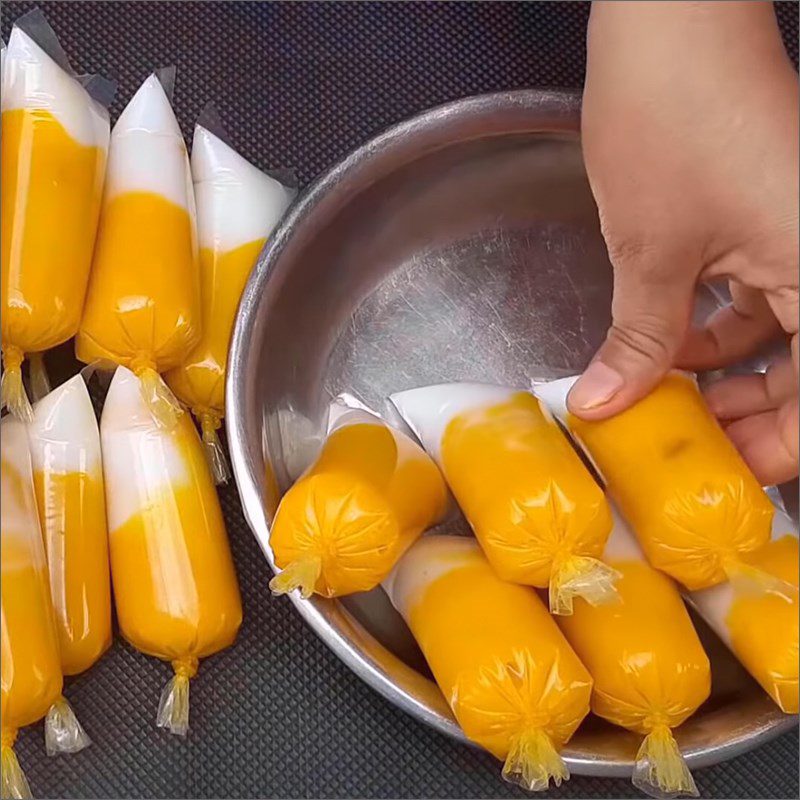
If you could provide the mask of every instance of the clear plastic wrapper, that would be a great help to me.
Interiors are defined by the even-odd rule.
[[[593,678],[592,711],[598,716],[643,736],[633,775],[634,785],[654,797],[697,796],[695,783],[684,761],[672,732],[697,710],[709,695],[711,684],[710,665],[677,587],[671,579],[648,564],[633,535],[621,518],[615,514],[615,524],[604,553],[605,561],[620,574],[617,588],[621,602],[595,607],[578,601],[571,616],[558,618],[559,627]]]
[[[468,738],[504,762],[503,778],[532,791],[546,790],[551,780],[558,785],[570,775],[559,753],[589,711],[592,680],[533,589],[501,581],[473,539],[428,535],[412,546],[383,585],[393,604],[406,620],[455,716]]]
[[[748,586],[746,582],[726,582],[688,595],[689,601],[746,668],[785,713],[794,714],[798,713],[798,663],[800,659],[800,630],[798,592],[800,561],[797,527],[782,510],[776,508],[769,542],[758,550],[745,556],[748,564],[775,577],[791,589],[778,593],[761,592],[758,585]]]
[[[107,394],[100,425],[106,495],[112,579],[118,622],[122,636],[141,652],[171,662],[174,674],[162,695],[156,723],[179,735],[187,733],[189,720],[189,681],[196,673],[199,660],[232,645],[243,617],[238,584],[219,502],[198,434],[188,414],[180,417],[172,431],[157,425],[142,395],[139,380],[129,369],[118,367]]]
[[[584,421],[566,411],[566,397],[577,377],[535,386],[536,393],[565,425],[590,458],[640,542],[650,563],[692,590],[706,588],[730,578],[762,583],[766,591],[781,591],[780,582],[750,566],[744,556],[768,542],[774,507],[704,402],[694,379],[686,373],[670,373],[652,393],[629,409],[607,420]]]
[[[30,797],[30,790],[13,749],[18,730],[43,718],[61,695],[63,681],[48,581],[47,569],[36,504],[29,448],[25,424],[8,414],[0,422],[0,544],[2,625],[0,665],[2,669],[2,706],[0,717],[2,724],[2,797]]]
[[[37,401],[43,398],[50,393],[51,387],[46,368],[44,353],[40,352],[29,354],[29,374],[31,397],[32,401]]]
[[[109,120],[107,110],[69,69],[53,33],[39,11],[35,11],[18,20],[11,33],[5,59],[2,92],[2,163],[0,167],[2,232],[0,236],[2,255],[2,404],[21,419],[30,420],[32,411],[22,380],[21,365],[27,353],[47,350],[71,338],[77,331],[89,277],[102,194],[109,140]]]
[[[392,402],[440,466],[446,480],[488,558],[500,577],[506,580],[549,589],[550,609],[557,614],[571,614],[574,597],[582,597],[594,605],[614,600],[616,573],[599,559],[611,528],[611,514],[606,498],[554,420],[530,393],[484,384],[454,383],[411,390],[392,395]]]
[[[202,331],[200,340],[181,365],[168,373],[165,378],[178,399],[188,406],[199,421],[203,440],[215,480],[222,484],[229,478],[229,470],[217,433],[224,415],[224,387],[228,348],[239,301],[246,282],[266,239],[285,211],[293,195],[292,191],[248,162],[223,140],[220,130],[210,130],[211,122],[203,121],[196,126],[192,146],[191,164],[197,208],[202,308]]]
[[[83,376],[76,375],[35,404],[33,421],[28,428],[38,508],[48,564],[49,578],[59,640],[62,670],[65,675],[77,675],[93,665],[111,644],[111,604],[108,541],[99,431],[91,400]]]
[[[384,579],[404,552],[423,531],[440,521],[447,508],[447,493],[444,482],[435,464],[415,442],[370,413],[335,403],[331,405],[328,435],[315,462],[289,490],[280,502],[270,533],[270,544],[280,573],[269,583],[272,591],[279,594],[298,589],[304,598],[315,592],[328,598],[372,589]]]
[[[91,740],[84,730],[67,700],[61,695],[49,709],[45,718],[44,732],[45,738],[45,748],[48,755],[53,756],[63,754],[77,753],[91,744]]]
[[[156,422],[167,429],[174,428],[182,408],[159,374],[182,363],[199,339],[201,322],[200,283],[195,224],[195,208],[189,162],[184,140],[161,80],[155,73],[144,82],[120,116],[111,134],[106,184],[91,277],[83,315],[76,342],[76,356],[84,362],[105,361],[127,366],[139,377],[142,394]]]

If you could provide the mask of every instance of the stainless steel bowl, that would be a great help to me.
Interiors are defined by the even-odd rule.
[[[268,531],[279,495],[311,458],[320,440],[324,414],[330,398],[345,390],[381,411],[388,393],[428,383],[464,379],[528,386],[531,378],[563,375],[581,369],[602,339],[609,320],[611,274],[579,148],[579,100],[574,96],[550,92],[522,91],[466,99],[427,112],[378,136],[328,172],[301,198],[267,244],[242,299],[231,349],[227,390],[227,427],[233,467],[247,518],[271,566]],[[314,631],[358,675],[397,706],[449,736],[464,740],[403,622],[380,590],[341,601],[290,599]],[[717,640],[700,625],[715,668],[712,698],[677,733],[690,766],[710,765],[743,752],[794,726],[797,720],[783,716]],[[590,717],[565,750],[565,759],[574,774],[629,776],[639,738]],[[708,313],[715,300],[710,294],[698,297],[698,314]]]

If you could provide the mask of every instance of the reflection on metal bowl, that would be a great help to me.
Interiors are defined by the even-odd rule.
[[[232,344],[227,391],[227,422],[232,461],[246,516],[271,564],[267,530],[278,498],[309,461],[319,443],[328,401],[343,390],[385,413],[388,393],[434,382],[469,379],[527,387],[531,379],[572,374],[585,365],[604,335],[609,319],[611,273],[579,147],[579,102],[575,96],[526,90],[466,99],[425,113],[378,136],[327,173],[294,206],[265,249],[243,296]],[[305,620],[354,672],[399,707],[449,736],[464,739],[404,625],[380,589],[342,601],[291,599]],[[723,647],[700,625],[714,665],[713,697],[676,734],[691,767],[728,759],[796,725],[795,718],[784,717]],[[563,752],[568,765],[577,774],[629,776],[639,737],[590,717]],[[711,293],[699,295],[697,313],[704,316],[717,302]],[[463,519],[446,526],[463,533]]]

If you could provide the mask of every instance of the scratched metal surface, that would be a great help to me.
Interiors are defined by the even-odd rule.
[[[323,379],[326,396],[349,391],[374,408],[390,413],[385,398],[393,391],[450,380],[483,381],[528,388],[532,379],[562,377],[582,369],[600,344],[610,321],[611,272],[576,142],[532,138],[512,146],[484,147],[479,159],[472,153],[444,155],[414,166],[401,182],[407,193],[392,200],[394,211],[368,223],[374,236],[380,235],[389,215],[396,234],[379,249],[382,257],[376,269],[364,270],[346,321],[334,335],[335,340]],[[704,317],[718,302],[705,288],[698,296],[696,316]],[[437,226],[430,239],[418,233],[431,219]],[[341,230],[342,243],[353,232]]]
[[[375,275],[366,270],[362,298],[342,329],[330,356],[324,385],[329,395],[349,390],[374,407],[384,407],[386,396],[393,391],[446,380],[476,380],[528,387],[531,376],[546,377],[571,373],[585,365],[607,328],[610,296],[610,271],[600,234],[587,212],[590,203],[576,143],[533,139],[512,148],[497,147],[472,160],[452,154],[431,174],[430,163],[418,166],[419,174],[406,176],[407,197],[393,201],[404,210],[392,223],[410,231],[407,238],[400,234],[385,249],[377,286],[369,286]],[[415,236],[412,232],[432,219],[442,222],[431,238]],[[559,187],[552,184],[555,171],[567,177]],[[421,180],[418,189],[410,189],[415,177]],[[416,239],[418,244],[410,248],[404,243]]]
[[[420,252],[401,264],[355,309],[333,352],[326,386],[330,394],[347,387],[368,402],[379,405],[390,391],[446,380],[472,380],[526,386],[532,374],[545,377],[572,371],[591,355],[593,344],[601,335],[605,324],[604,314],[586,317],[587,297],[607,295],[607,287],[597,280],[581,280],[581,263],[603,262],[594,242],[572,225],[544,223],[534,228],[510,229],[488,221],[485,229],[472,231],[456,241]]]

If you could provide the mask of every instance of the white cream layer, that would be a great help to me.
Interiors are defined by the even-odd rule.
[[[162,196],[188,211],[193,221],[195,217],[194,197],[187,149],[169,100],[157,76],[153,73],[144,82],[123,111],[112,131],[106,180],[106,199],[126,192],[139,191],[151,192]]]
[[[693,592],[685,592],[685,596],[692,605],[712,629],[727,646],[731,646],[730,635],[727,624],[727,618],[734,599],[734,589],[728,581],[709,588]],[[788,515],[776,507],[772,527],[772,541],[788,535],[798,536],[798,529]]]
[[[532,391],[537,398],[546,405],[553,415],[566,425],[568,416],[567,400],[569,392],[577,381],[580,375],[575,375],[548,382],[537,382],[533,384]],[[696,383],[696,376],[688,372],[674,370],[672,374],[678,374]]]
[[[397,447],[397,466],[411,460],[427,459],[428,457],[424,450],[413,440],[387,423],[380,417],[362,408],[350,406],[341,400],[336,400],[330,404],[329,409],[327,428],[327,437],[336,431],[351,425],[360,424],[375,425],[387,429],[394,439]]]
[[[480,551],[477,542],[470,537],[464,537],[440,535],[424,536],[412,545],[382,584],[394,607],[407,620],[415,604],[419,602],[425,591],[435,580],[451,571],[462,567],[467,559]]]
[[[123,367],[118,367],[112,380],[105,402],[101,418],[100,429],[109,532],[112,533],[144,508],[163,501],[164,492],[168,487],[187,483],[191,478],[190,467],[176,441],[176,432],[163,430],[155,422],[141,394],[139,380],[132,372]]]
[[[293,196],[293,192],[255,167],[221,139],[199,124],[195,129],[192,148],[191,165],[197,208],[198,232],[200,247],[212,249],[216,252],[227,252],[247,243],[267,237],[283,215]]]
[[[633,532],[610,499],[609,503],[612,512],[613,526],[605,547],[603,557],[606,562],[616,561],[646,561],[646,557],[641,549]]]
[[[488,408],[505,402],[519,391],[511,388],[486,384],[470,383],[450,383],[419,388],[405,391],[391,395],[390,399],[403,418],[421,442],[425,450],[441,465],[441,442],[446,429],[453,418],[465,412],[481,408]]]
[[[31,109],[42,109],[51,113],[79,144],[107,149],[109,145],[109,119],[107,110],[90,96],[76,78],[66,72],[27,34],[18,27],[14,27],[6,50],[2,86],[2,110]]]
[[[77,472],[98,476],[102,474],[102,466],[99,430],[90,397],[83,377],[79,374],[52,391],[34,405],[34,418],[28,427],[28,432],[34,471],[47,470],[62,474]]]

